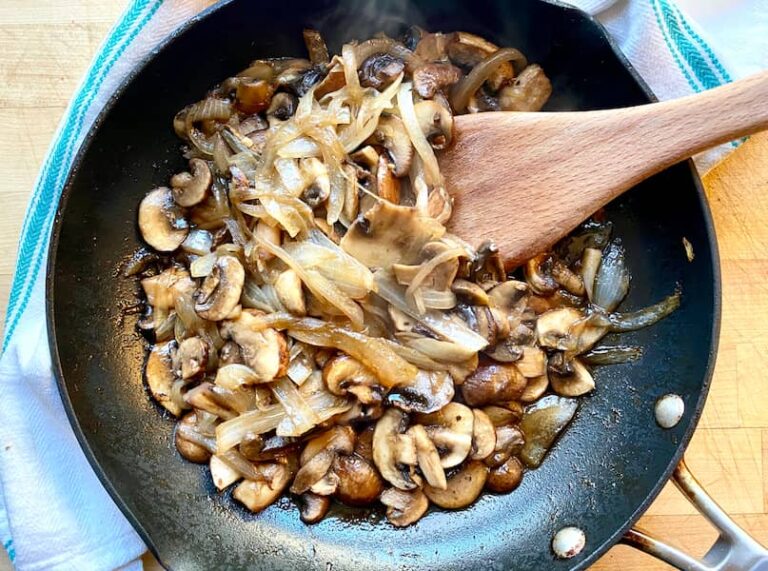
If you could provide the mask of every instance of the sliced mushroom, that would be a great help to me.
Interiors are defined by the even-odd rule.
[[[264,481],[245,480],[234,489],[232,497],[242,503],[250,510],[256,513],[271,505],[282,493],[290,481],[291,471],[286,465],[277,463],[260,464],[255,467],[264,477]]]
[[[515,365],[523,376],[529,379],[539,377],[546,374],[547,362],[546,354],[540,348],[533,346],[524,346],[522,349],[522,355],[520,359],[515,362]]]
[[[341,248],[370,268],[382,268],[396,263],[405,264],[413,264],[419,261],[422,248],[426,243],[439,239],[445,234],[445,228],[434,220],[424,216],[414,207],[396,205],[385,201],[378,201],[370,210],[358,217],[341,241]]]
[[[145,370],[145,376],[147,384],[154,399],[174,416],[179,416],[183,410],[171,396],[171,391],[175,376],[173,371],[172,354],[176,347],[175,341],[154,345],[150,351]]]
[[[478,247],[475,260],[473,261],[471,269],[471,275],[474,281],[482,288],[487,291],[506,279],[506,274],[498,247],[491,241],[485,241]]]
[[[525,388],[519,398],[520,402],[527,403],[535,402],[537,400],[545,393],[549,386],[549,377],[546,372],[542,375],[537,377],[529,378]]]
[[[293,116],[296,110],[297,100],[294,95],[286,92],[281,92],[274,95],[267,111],[267,116],[276,118],[281,121],[287,120]]]
[[[429,485],[439,489],[446,489],[446,482],[445,473],[441,464],[441,460],[435,444],[433,443],[424,427],[420,425],[414,425],[408,431],[413,438],[416,448],[417,458],[419,467],[426,480]]]
[[[474,418],[471,408],[457,402],[450,402],[439,411],[428,415],[420,415],[418,419],[420,424],[424,425],[430,437],[440,452],[441,458],[441,464],[443,468],[449,468],[459,465],[471,453]]]
[[[244,113],[249,114],[259,113],[269,108],[275,88],[271,82],[263,80],[253,80],[245,79],[238,83],[235,98],[237,108]]]
[[[218,257],[212,270],[204,280],[196,295],[195,311],[202,317],[210,321],[219,321],[228,317],[239,303],[245,276],[244,268],[238,259],[229,255]]]
[[[241,351],[239,345],[232,341],[228,341],[223,345],[219,351],[219,363],[220,369],[228,365],[239,364],[243,364],[243,360]]]
[[[290,489],[291,493],[301,494],[307,491],[324,478],[331,468],[336,457],[335,450],[325,449],[316,454],[303,465],[296,474]],[[322,493],[314,489],[312,491],[321,495],[328,495],[336,490],[334,485],[329,493]]]
[[[322,496],[309,492],[301,495],[301,505],[300,514],[301,520],[305,523],[315,523],[323,519],[327,513],[330,507],[331,501],[328,496]]]
[[[406,491],[396,488],[391,488],[384,491],[381,495],[380,501],[387,507],[386,513],[388,521],[393,525],[397,527],[405,527],[414,523],[420,519],[426,512],[429,505],[429,501],[424,493],[419,488],[412,491]]]
[[[373,436],[375,429],[375,425],[369,425],[363,430],[358,435],[355,443],[354,452],[356,454],[368,461],[369,463],[373,464]]]
[[[361,64],[358,73],[360,80],[360,84],[364,87],[371,87],[378,90],[382,90],[393,82],[405,70],[405,62],[401,59],[387,53],[376,53],[365,59]]]
[[[189,226],[178,206],[174,201],[172,191],[165,187],[160,187],[148,193],[142,200],[139,207],[138,222],[140,231],[143,238],[151,247],[160,252],[170,252],[176,250],[185,240],[189,231]]]
[[[462,279],[455,279],[451,286],[451,289],[457,296],[473,305],[487,306],[489,303],[488,293],[475,283]]]
[[[519,422],[522,417],[522,410],[512,410],[509,408],[490,405],[492,406],[487,406],[482,409],[489,418],[495,427],[502,426]]]
[[[526,280],[534,293],[544,296],[548,296],[555,292],[558,288],[558,284],[551,274],[552,270],[553,260],[552,256],[548,254],[540,254],[530,259],[525,263],[524,270]]]
[[[475,372],[479,364],[479,358],[476,352],[470,359],[461,363],[452,363],[448,364],[448,371],[452,378],[455,386],[460,386],[466,379],[470,375]]]
[[[500,466],[491,469],[486,484],[486,488],[492,492],[497,493],[509,493],[519,486],[523,478],[523,467],[518,458],[512,457]]]
[[[262,328],[259,317],[263,314],[257,310],[247,309],[241,312],[237,319],[224,321],[221,327],[221,335],[226,339],[232,339],[240,348],[244,363],[253,370],[263,383],[285,375],[289,362],[289,353],[284,335],[270,328]]]
[[[553,277],[557,283],[570,293],[577,296],[584,296],[586,292],[585,285],[582,277],[574,272],[565,264],[559,260],[554,260],[551,272]]]
[[[336,91],[344,87],[346,82],[343,66],[339,64],[332,67],[324,78],[316,85],[314,93],[316,99],[320,100],[324,96],[329,93]]]
[[[356,454],[350,455],[338,455],[334,463],[333,471],[338,477],[338,486],[334,496],[347,505],[358,506],[373,503],[383,491],[383,481],[372,465],[364,458]]]
[[[432,100],[427,100],[416,103],[414,107],[420,128],[433,148],[437,150],[441,150],[449,147],[452,142],[454,125],[453,116],[449,109]]]
[[[553,391],[559,395],[566,397],[577,397],[588,393],[595,389],[595,382],[593,377],[585,365],[583,365],[579,359],[573,359],[571,366],[574,372],[569,375],[561,375],[551,371],[549,377]]]
[[[209,468],[214,486],[220,491],[225,489],[236,482],[242,479],[242,475],[218,456],[214,454],[210,457]]]
[[[238,450],[241,455],[248,460],[253,461],[259,461],[261,453],[264,447],[264,439],[261,435],[249,432],[241,441],[238,446]]]
[[[371,144],[376,144],[385,147],[388,151],[394,164],[394,173],[396,177],[401,177],[408,173],[411,165],[414,150],[404,125],[399,117],[393,116],[381,117],[375,131],[367,141]]]
[[[276,293],[280,301],[286,309],[295,315],[302,316],[306,315],[306,303],[301,280],[298,275],[294,270],[289,269],[281,273],[275,282],[274,287]]]
[[[450,218],[453,210],[453,199],[448,193],[446,189],[442,186],[436,186],[428,193],[427,210],[428,216],[436,220],[442,224],[446,224]]]
[[[141,285],[147,299],[147,303],[154,309],[169,310],[174,308],[176,298],[180,295],[190,293],[194,290],[195,284],[187,270],[177,266],[172,266],[159,274],[141,280]]]
[[[462,395],[466,403],[472,406],[479,406],[513,400],[518,400],[526,386],[526,380],[514,364],[500,363],[485,361],[480,364],[475,372],[467,378],[461,386]]]
[[[323,379],[329,391],[334,394],[342,396],[348,393],[354,394],[362,404],[375,404],[381,402],[383,389],[374,374],[360,362],[346,354],[340,353],[328,361],[323,368]]]
[[[204,373],[207,365],[209,348],[208,344],[199,337],[190,337],[183,340],[179,345],[173,360],[175,374],[185,380],[194,378]]]
[[[209,461],[211,454],[206,448],[185,437],[183,432],[178,429],[183,425],[187,426],[191,428],[195,428],[197,424],[197,417],[195,412],[190,412],[183,417],[177,424],[177,428],[174,436],[175,445],[180,454],[187,460],[194,463],[205,463]]]
[[[474,422],[473,426],[472,447],[470,457],[473,460],[483,460],[494,452],[496,444],[496,434],[494,425],[490,418],[484,411],[477,409],[473,409]]]
[[[378,165],[376,172],[377,191],[378,197],[398,205],[400,201],[400,182],[395,176],[393,171],[394,167],[386,156],[380,155]]]
[[[447,47],[449,57],[454,63],[471,68],[499,49],[496,45],[479,36],[465,32],[456,32],[453,36],[453,40]],[[488,78],[487,83],[493,92],[510,83],[515,77],[514,68],[510,62],[503,62]]]
[[[424,487],[424,492],[431,502],[445,509],[460,509],[472,504],[480,495],[488,477],[488,467],[480,461],[469,461],[454,474],[448,478],[446,488],[442,490],[428,485]]]
[[[514,426],[499,426],[495,428],[496,441],[495,446],[492,454],[485,459],[485,464],[492,467],[496,467],[501,465],[509,459],[510,457],[519,453],[524,445],[525,441],[525,437],[522,431],[518,428]]]
[[[583,319],[583,315],[579,310],[569,307],[563,307],[556,309],[550,310],[539,316],[536,325],[537,336],[539,345],[549,348],[556,349],[560,348],[561,341],[568,337],[573,326],[579,321]]]
[[[379,154],[374,147],[367,145],[356,151],[349,156],[355,163],[364,167],[368,170],[373,172],[377,169],[379,162]]]
[[[206,196],[212,182],[212,177],[210,169],[208,165],[204,160],[197,158],[190,159],[190,172],[183,172],[175,175],[171,178],[172,194],[176,203],[183,207],[190,207],[200,203]]]
[[[329,450],[343,454],[351,454],[354,448],[356,435],[354,431],[351,427],[345,426],[336,426],[316,436],[308,441],[300,456],[300,465],[305,465],[316,455],[325,450]]]
[[[401,466],[403,459],[407,460],[410,465],[416,465],[415,450],[412,458],[410,454],[404,458],[402,453],[405,449],[401,443],[407,441],[399,438],[407,427],[408,417],[402,412],[393,408],[387,410],[377,422],[373,437],[373,458],[375,465],[384,479],[397,488],[404,490],[411,490],[417,487],[410,474],[410,470]],[[408,439],[412,443],[412,439]]]
[[[545,104],[552,92],[552,85],[540,66],[533,64],[526,67],[512,84],[503,88],[499,94],[499,103],[502,110],[507,111],[539,111]]]
[[[427,63],[415,69],[412,76],[414,89],[419,96],[428,100],[432,99],[438,91],[443,89],[459,81],[461,77],[461,71],[456,67],[448,63]]]
[[[279,226],[269,224],[263,220],[260,220],[255,227],[254,234],[259,238],[279,246],[281,241],[281,231]],[[271,260],[274,256],[262,248],[258,248],[258,256],[260,260],[267,261]]]

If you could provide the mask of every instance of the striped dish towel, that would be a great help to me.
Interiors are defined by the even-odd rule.
[[[87,570],[140,569],[144,545],[105,492],[84,457],[69,426],[51,372],[44,311],[44,266],[56,205],[74,155],[101,108],[133,66],[173,30],[196,13],[212,4],[213,0],[134,0],[106,39],[62,121],[36,185],[23,227],[16,270],[9,302],[0,371],[4,399],[0,399],[0,533],[0,539],[19,570]],[[680,0],[677,6],[670,0],[572,0],[574,4],[598,16],[660,100],[677,97],[707,89],[768,66],[768,8],[765,0]],[[700,168],[707,168],[732,146],[728,145],[698,158]],[[684,3],[695,17],[682,13]],[[720,22],[728,22],[728,30]]]

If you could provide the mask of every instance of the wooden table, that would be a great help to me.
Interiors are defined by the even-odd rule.
[[[768,545],[768,486],[763,472],[768,470],[768,279],[768,133],[751,139],[704,179],[719,238],[723,283],[723,316],[719,359],[705,414],[686,454],[690,467],[718,502],[761,542]],[[19,232],[27,200],[59,119],[94,53],[127,2],[123,0],[1,0],[0,5],[0,137],[0,291],[0,327],[4,316]],[[667,538],[693,553],[701,556],[717,535],[670,484],[641,520],[641,525],[661,538]],[[667,568],[621,545],[611,550],[594,569],[629,571]],[[160,569],[147,557],[147,569]],[[0,561],[0,571],[10,569],[7,563]]]

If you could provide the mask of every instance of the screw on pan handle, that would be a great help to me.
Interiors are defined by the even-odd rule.
[[[687,571],[768,571],[768,551],[732,520],[705,491],[686,466],[682,459],[673,473],[673,482],[700,513],[706,517],[719,531],[718,539],[701,560],[697,560],[678,549],[662,542],[642,530],[634,528],[627,532],[621,542],[645,552],[679,569]]]

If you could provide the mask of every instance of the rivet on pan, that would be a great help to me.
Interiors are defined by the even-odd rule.
[[[684,414],[685,406],[681,397],[675,394],[666,394],[657,400],[655,406],[655,412],[656,422],[663,428],[667,429],[676,426]]]
[[[586,537],[584,532],[580,529],[576,527],[565,527],[558,531],[555,535],[552,542],[552,548],[555,554],[558,558],[565,559],[574,557],[582,551],[586,542]]]

